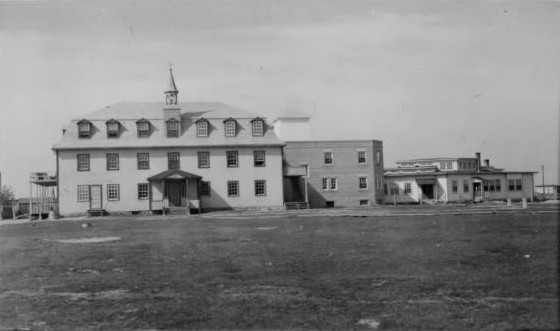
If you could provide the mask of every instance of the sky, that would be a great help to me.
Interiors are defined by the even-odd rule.
[[[180,101],[220,101],[261,114],[271,119],[282,113],[296,111],[311,115],[312,139],[376,139],[384,142],[385,167],[393,167],[395,160],[434,157],[470,157],[479,152],[495,166],[509,170],[539,171],[544,164],[546,182],[559,184],[560,100],[560,1],[387,1],[205,0],[165,1],[52,1],[0,2],[0,169],[3,183],[13,188],[17,197],[27,196],[29,191],[29,172],[56,170],[56,159],[51,146],[61,138],[61,130],[72,119],[108,105],[124,101],[164,101],[168,65],[172,63]],[[536,185],[542,182],[540,173],[535,176]]]

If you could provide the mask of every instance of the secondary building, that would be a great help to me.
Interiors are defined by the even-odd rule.
[[[286,169],[284,181],[284,200],[288,206],[295,203],[304,202],[312,208],[370,206],[383,203],[383,150],[381,141],[373,140],[350,140],[348,141],[287,141],[284,147],[284,156],[286,164]]]
[[[524,171],[508,171],[492,167],[488,159],[482,165],[480,153],[476,153],[476,157],[448,158],[436,158],[416,159],[397,161],[397,168],[385,169],[384,180],[385,203],[410,203],[463,202],[478,202],[496,200],[520,200],[533,198],[533,177],[536,172]]]

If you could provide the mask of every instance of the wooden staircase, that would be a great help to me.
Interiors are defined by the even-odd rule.
[[[285,206],[286,210],[301,209],[308,209],[308,204],[305,202],[285,202]]]

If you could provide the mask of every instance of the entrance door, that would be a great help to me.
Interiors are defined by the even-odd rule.
[[[477,182],[473,183],[473,199],[476,203],[477,202],[482,200],[482,186],[480,182]]]
[[[424,185],[420,185],[422,191],[423,197],[425,197],[427,199],[434,199],[434,185],[432,184],[422,184]]]
[[[174,206],[178,207],[181,206],[181,197],[182,189],[181,191],[182,186],[180,182],[178,182],[172,181],[168,183],[168,197],[170,206]]]
[[[102,209],[102,186],[100,185],[92,185],[88,188],[90,189],[90,209]]]

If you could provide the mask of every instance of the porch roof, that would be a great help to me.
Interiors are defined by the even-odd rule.
[[[177,169],[171,169],[162,172],[156,175],[152,176],[148,178],[148,181],[154,181],[168,179],[185,179],[190,178],[199,179],[203,177],[197,175]]]

